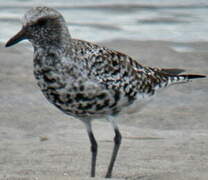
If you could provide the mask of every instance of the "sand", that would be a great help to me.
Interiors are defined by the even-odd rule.
[[[84,125],[76,119],[65,115],[50,104],[46,100],[41,93],[33,76],[32,51],[29,44],[21,44],[7,49],[0,45],[0,103],[0,180],[89,180],[90,164],[90,147],[86,131]],[[208,79],[200,79],[189,83],[172,86],[160,92],[144,107],[134,114],[124,115],[118,118],[119,124],[123,137],[123,141],[115,167],[113,175],[113,179],[148,180],[202,180],[208,179],[208,85]],[[208,74],[208,42],[182,43],[151,41],[144,42],[140,41],[114,40],[114,41],[99,43],[115,49],[120,50],[139,60],[140,63],[151,66],[162,67],[183,68],[192,73],[197,73]],[[99,145],[97,165],[97,175],[96,180],[103,179],[109,162],[113,144],[112,141],[114,135],[112,129],[109,124],[103,121],[94,121],[93,128]]]

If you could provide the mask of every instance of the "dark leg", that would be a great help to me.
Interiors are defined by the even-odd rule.
[[[96,162],[97,150],[97,143],[95,139],[92,131],[88,131],[88,135],[91,143],[91,151],[92,155],[91,164],[91,177],[95,177]]]
[[[110,163],[108,167],[108,170],[105,177],[107,178],[111,178],[112,174],[113,167],[117,156],[118,152],[121,142],[122,137],[120,133],[118,128],[113,129],[115,130],[114,144],[114,148],[112,154]]]

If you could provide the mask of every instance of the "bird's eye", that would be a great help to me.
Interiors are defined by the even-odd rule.
[[[47,19],[41,18],[43,19],[39,19],[36,24],[40,26],[44,26],[47,22]]]

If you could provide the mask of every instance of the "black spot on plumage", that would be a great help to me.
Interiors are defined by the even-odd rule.
[[[114,103],[109,107],[113,107],[116,106],[120,98],[120,92],[119,91],[115,91],[114,98]]]
[[[80,93],[78,93],[75,98],[76,101],[91,101],[94,99],[92,98],[86,97],[84,94]]]
[[[106,96],[106,94],[104,93],[102,93],[96,96],[98,97],[96,98],[100,99],[104,99]]]
[[[108,74],[109,72],[108,68],[107,70],[106,68],[104,71],[105,74]]]
[[[128,96],[128,100],[129,104],[133,103],[136,98],[136,94],[138,93],[134,92],[131,92],[131,95]]]
[[[84,99],[86,98],[82,95],[84,94],[78,93],[75,98],[76,101],[79,101]]]
[[[147,92],[148,94],[151,93],[152,89],[150,85],[147,89]]]
[[[80,91],[84,91],[84,86],[82,84],[80,87]]]
[[[95,56],[95,59],[98,60],[100,59],[100,56]]]
[[[103,54],[103,50],[101,49],[100,48],[99,53]]]
[[[120,92],[118,91],[116,91],[114,97],[115,101],[118,101],[120,98]]]
[[[123,77],[128,76],[128,72],[126,70],[123,74]]]
[[[84,50],[82,48],[80,51],[81,55],[84,55]]]
[[[45,69],[41,69],[41,73],[45,74],[43,73],[49,73],[53,70],[50,68],[43,68]]]
[[[43,76],[44,80],[48,83],[52,83],[56,82],[56,80],[52,78],[48,78],[48,76],[44,74]]]
[[[113,66],[117,66],[118,64],[118,62],[117,61],[113,61],[112,64]]]
[[[73,103],[73,99],[69,98],[67,98],[67,103],[69,104]]]
[[[115,75],[116,75],[120,73],[120,69],[116,69],[118,70],[115,70],[110,74]]]
[[[128,97],[130,97],[132,92],[133,92],[133,89],[132,88],[130,89],[129,90],[125,95]]]
[[[72,110],[67,109],[66,112],[68,113],[72,113]]]
[[[41,79],[41,72],[39,71],[34,71],[34,75],[37,80]]]
[[[50,94],[49,92],[50,96],[52,96],[55,102],[58,102],[56,101],[63,103],[60,98],[58,94],[54,92],[50,92]]]
[[[98,111],[103,109],[109,105],[109,99],[107,99],[102,103],[104,104],[97,104],[96,107],[97,112]]]
[[[124,90],[125,89],[130,85],[126,83],[125,83],[123,86]]]
[[[108,106],[110,101],[108,100],[110,99],[106,99],[104,102],[104,106],[107,107]]]
[[[115,55],[114,53],[111,53],[111,58],[114,59]]]
[[[104,108],[103,107],[103,106],[99,104],[96,105],[96,110],[98,111]]]
[[[85,105],[80,104],[78,107],[78,109],[84,110],[88,110],[92,108],[93,106],[94,105],[89,103]]]
[[[84,111],[80,111],[78,110],[73,112],[79,116],[80,115],[82,115],[87,113]]]
[[[56,54],[54,53],[49,53],[48,56],[52,58],[55,58],[56,56]]]

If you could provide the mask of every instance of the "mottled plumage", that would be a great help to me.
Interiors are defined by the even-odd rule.
[[[117,51],[88,42],[71,38],[67,27],[65,21],[59,12],[53,9],[45,7],[39,7],[28,10],[23,19],[23,28],[19,33],[8,42],[6,46],[12,45],[23,39],[28,39],[32,44],[34,48],[34,74],[40,88],[47,99],[58,108],[65,113],[80,119],[86,124],[91,145],[92,154],[91,177],[95,176],[95,169],[97,149],[97,145],[91,127],[91,119],[113,116],[117,114],[125,108],[137,102],[139,103],[146,96],[152,96],[156,90],[174,83],[187,81],[193,78],[200,78],[205,76],[199,75],[178,75],[184,71],[175,69],[167,69],[153,68],[141,65],[137,61],[126,55]],[[113,167],[121,141],[121,136],[116,123],[112,120],[115,131],[115,144],[110,164],[107,172],[106,177],[111,177]]]

